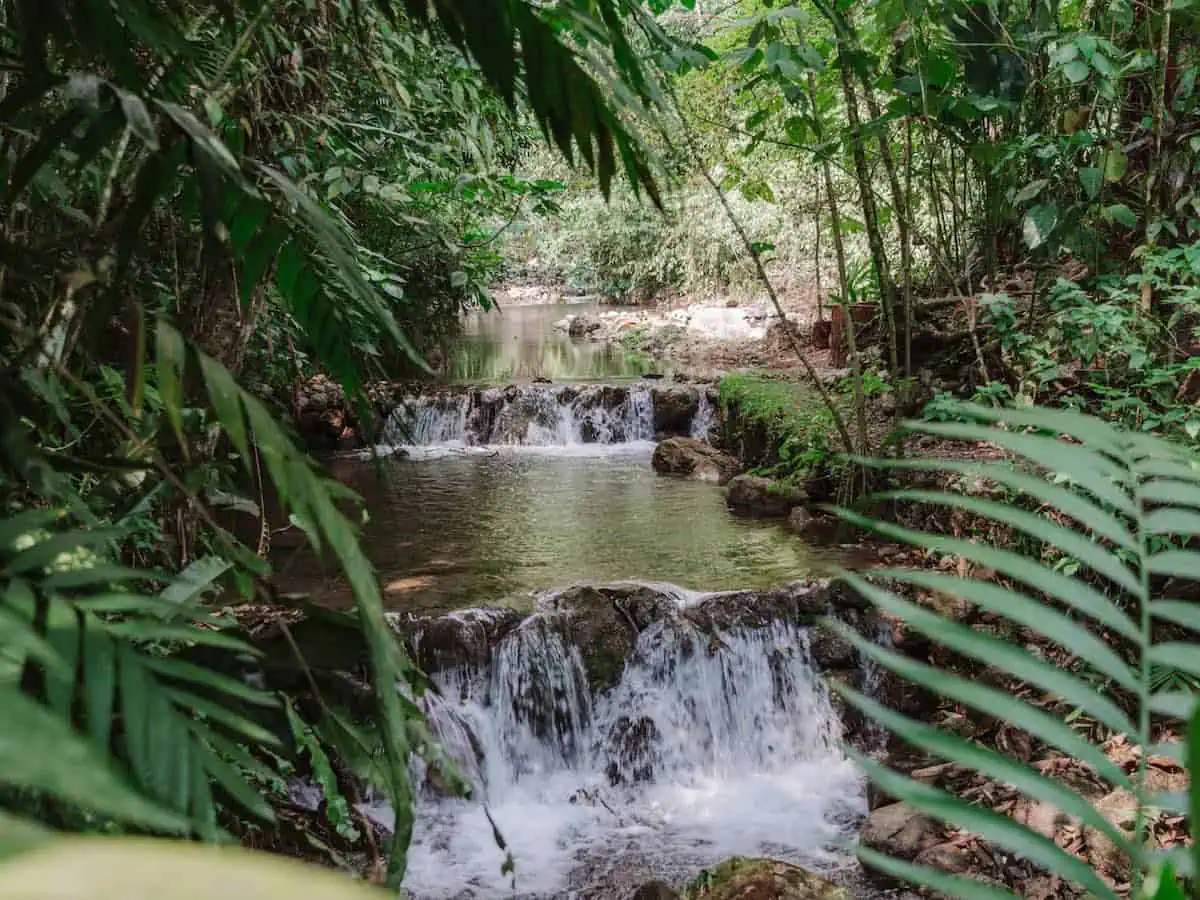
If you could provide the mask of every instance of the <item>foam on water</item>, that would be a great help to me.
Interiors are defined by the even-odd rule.
[[[405,886],[417,898],[566,897],[604,880],[613,867],[645,877],[675,879],[734,854],[769,855],[825,870],[845,864],[852,822],[865,811],[859,775],[840,750],[840,729],[824,689],[809,667],[806,632],[788,625],[726,632],[712,638],[676,621],[661,622],[642,633],[637,653],[617,686],[603,697],[590,697],[580,651],[565,644],[545,618],[534,615],[499,645],[487,670],[445,672],[435,677],[441,692],[427,703],[431,726],[474,787],[473,799],[440,799],[427,792],[420,804]],[[500,874],[505,853],[497,847],[488,813],[508,844],[516,865],[515,877]]]

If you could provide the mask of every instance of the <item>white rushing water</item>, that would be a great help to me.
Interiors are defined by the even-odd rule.
[[[462,448],[476,446],[561,447],[649,442],[655,438],[655,411],[652,391],[644,386],[617,388],[595,385],[578,389],[536,385],[455,392],[411,397],[394,412],[385,437],[388,444],[414,448]]]
[[[841,752],[839,726],[823,687],[809,666],[806,631],[786,625],[726,632],[713,639],[679,622],[657,623],[642,633],[637,653],[615,688],[600,698],[590,697],[580,653],[534,616],[503,640],[486,670],[444,672],[435,677],[441,693],[427,699],[430,724],[474,788],[472,799],[440,799],[427,792],[419,807],[405,888],[418,898],[570,897],[617,875],[676,880],[731,855],[770,855],[824,871],[847,862],[846,838],[865,807],[858,773]],[[497,846],[488,812],[509,846],[516,868],[512,876],[500,873],[505,854]]]

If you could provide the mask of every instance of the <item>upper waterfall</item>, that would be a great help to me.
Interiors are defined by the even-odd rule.
[[[396,407],[387,425],[385,440],[389,445],[415,447],[504,445],[541,447],[648,442],[667,435],[706,434],[713,424],[714,399],[708,386],[653,386],[644,382],[612,385],[568,385],[534,384],[487,388],[440,389],[407,396]]]

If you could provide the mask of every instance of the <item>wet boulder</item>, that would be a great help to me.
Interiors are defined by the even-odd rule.
[[[789,512],[788,521],[790,529],[808,543],[818,546],[830,545],[836,542],[838,533],[838,521],[832,517],[822,513],[814,513],[804,506],[796,506]]]
[[[920,813],[908,803],[898,802],[877,808],[869,814],[860,831],[860,843],[864,846],[901,860],[913,860],[924,851],[942,843],[942,828],[936,822]]]
[[[603,324],[598,318],[588,315],[580,315],[576,316],[568,317],[567,330],[569,336],[574,338],[585,337],[601,329]]]
[[[683,476],[724,484],[734,477],[740,467],[737,460],[699,439],[687,437],[678,437],[665,440],[658,444],[653,454],[652,465],[658,474]]]
[[[808,499],[806,492],[797,487],[766,477],[750,475],[738,475],[727,484],[727,503],[733,512],[740,515],[765,518],[786,518],[793,509],[806,503]]]
[[[795,865],[770,859],[733,857],[712,868],[703,870],[683,891],[680,900],[850,900],[850,894],[846,889]]]
[[[812,579],[792,582],[776,588],[721,592],[705,595],[685,609],[684,616],[704,631],[768,627],[774,622],[787,622],[798,625],[812,625],[823,616],[834,615],[856,626],[869,615],[869,603],[848,586],[826,579]]]
[[[654,408],[654,427],[657,434],[664,435],[686,435],[690,433],[692,423],[699,409],[699,394],[697,389],[689,387],[670,387],[661,389],[655,388],[652,393]]]
[[[592,694],[597,695],[612,688],[620,681],[626,662],[634,652],[640,632],[654,622],[671,616],[680,607],[678,598],[654,586],[632,582],[605,584],[579,584],[561,591],[546,592],[538,596],[538,610],[568,645],[579,649]]]
[[[391,616],[392,627],[406,638],[415,661],[427,673],[458,667],[481,669],[490,663],[494,649],[524,618],[522,614],[510,608],[474,608],[441,616],[419,617]]]

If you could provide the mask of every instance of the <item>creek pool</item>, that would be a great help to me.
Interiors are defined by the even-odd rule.
[[[700,591],[772,586],[812,572],[812,553],[781,523],[740,519],[728,513],[721,490],[713,484],[658,476],[651,469],[652,442],[506,448],[428,448],[410,458],[392,458],[381,461],[336,460],[331,465],[334,474],[366,497],[370,518],[364,532],[367,551],[379,571],[385,598],[390,607],[422,612],[485,605],[532,606],[531,592],[577,582],[634,579],[664,581]],[[312,561],[288,574],[322,582],[317,594],[345,598],[332,573],[311,571]]]

